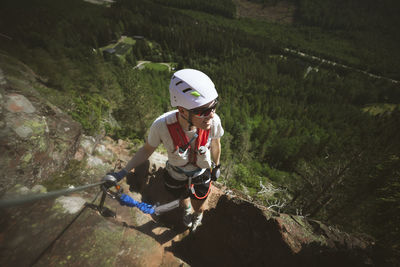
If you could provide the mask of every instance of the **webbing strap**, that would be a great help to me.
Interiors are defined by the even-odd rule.
[[[167,167],[168,166],[178,173],[184,174],[188,177],[194,177],[199,176],[203,169],[199,168],[196,169],[192,171],[185,171],[182,169],[176,166],[169,164],[168,160],[166,163]]]
[[[136,207],[142,211],[143,212],[149,214],[153,214],[155,211],[152,205],[143,202],[139,202],[135,200],[129,196],[125,194],[122,194],[119,200],[121,206]]]
[[[207,146],[210,130],[204,130],[197,127],[197,136],[195,145],[194,149],[190,144],[193,139],[189,141],[189,140],[182,128],[179,122],[179,112],[175,113],[176,118],[176,122],[170,123],[166,122],[167,127],[172,140],[174,144],[175,150],[182,148],[189,148],[190,152],[189,157],[189,163],[196,165],[197,151],[201,146]]]

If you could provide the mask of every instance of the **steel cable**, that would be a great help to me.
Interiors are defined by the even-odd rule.
[[[31,194],[18,197],[14,198],[9,198],[1,199],[0,202],[0,208],[10,208],[15,206],[22,205],[27,203],[34,202],[45,199],[54,198],[62,195],[66,195],[77,191],[81,191],[90,188],[103,184],[106,181],[102,181],[97,183],[93,184],[86,185],[74,188],[70,188],[51,192],[45,193],[35,194]]]

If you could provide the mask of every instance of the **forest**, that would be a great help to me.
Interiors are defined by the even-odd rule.
[[[289,47],[393,79],[400,79],[400,58],[398,29],[400,5],[395,0],[374,1],[297,0],[294,25],[284,25],[236,17],[235,3],[229,0],[164,1],[154,0],[118,0],[109,7],[87,3],[79,0],[4,0],[0,5],[0,52],[14,56],[32,68],[46,87],[38,85],[36,89],[80,123],[88,135],[108,134],[114,138],[125,138],[141,142],[153,120],[163,112],[170,110],[168,86],[172,73],[155,69],[140,69],[133,68],[139,60],[174,63],[178,68],[195,68],[207,73],[215,83],[220,96],[220,105],[217,111],[221,118],[225,132],[222,142],[222,182],[228,186],[244,191],[256,201],[265,205],[274,202],[284,203],[280,211],[318,219],[350,232],[368,234],[377,240],[376,258],[387,266],[398,266],[400,256],[400,89],[400,84],[384,79],[377,79],[359,72],[327,66],[286,54],[284,48]],[[101,48],[120,39],[121,35],[130,36],[144,36],[146,41],[137,41],[122,59],[116,56],[107,58]],[[255,1],[273,5],[277,1]]]

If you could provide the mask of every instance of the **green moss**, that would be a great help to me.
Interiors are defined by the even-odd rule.
[[[86,164],[86,162],[84,161],[71,160],[68,164],[64,171],[57,172],[49,179],[42,184],[50,191],[66,188],[69,185],[81,185],[85,179]]]
[[[149,254],[149,250],[154,249],[155,245],[155,241],[148,236],[139,232],[135,236],[129,235],[128,235],[124,241],[126,242],[127,247],[132,246],[136,247],[136,254],[140,257],[144,256]]]
[[[30,162],[32,158],[32,154],[29,152],[27,152],[21,159],[23,163],[28,163]]]
[[[41,137],[38,142],[38,147],[40,152],[45,152],[47,149],[47,144],[44,137]]]
[[[69,147],[68,144],[61,142],[54,144],[56,145],[56,149],[61,152],[68,150]]]
[[[123,237],[123,232],[122,228],[113,229],[108,226],[110,225],[98,225],[94,230],[93,234],[87,238],[85,243],[81,249],[86,253],[79,256],[82,257],[87,261],[89,266],[112,266],[116,258],[115,257],[119,249],[121,241]],[[101,255],[101,262],[99,262],[99,255]]]
[[[35,150],[37,146],[40,145],[40,142],[44,142],[44,140],[40,141],[40,139],[43,139],[43,136],[47,128],[47,124],[45,120],[43,118],[42,120],[37,118],[33,119],[24,121],[23,126],[28,128],[32,130],[31,136],[30,137],[30,141],[32,141],[34,145],[35,146],[31,148]]]
[[[57,214],[61,214],[65,213],[65,210],[61,203],[56,201],[56,203],[55,201],[51,209]],[[54,214],[50,215],[53,216],[53,215]],[[56,215],[55,215],[56,217],[58,216]]]

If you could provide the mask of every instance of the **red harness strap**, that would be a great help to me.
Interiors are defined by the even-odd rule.
[[[177,111],[176,116],[177,121],[176,122],[171,124],[167,124],[167,127],[174,144],[175,148],[175,150],[179,149],[179,147],[183,147],[189,143],[189,139],[188,138],[182,128],[179,122],[179,111],[178,113]],[[196,140],[196,146],[197,147],[193,148],[189,144],[188,148],[190,149],[189,162],[195,165],[196,165],[196,151],[200,148],[198,147],[204,146],[207,144],[210,131],[211,130],[205,130],[198,128],[197,127],[197,132],[198,136]]]

